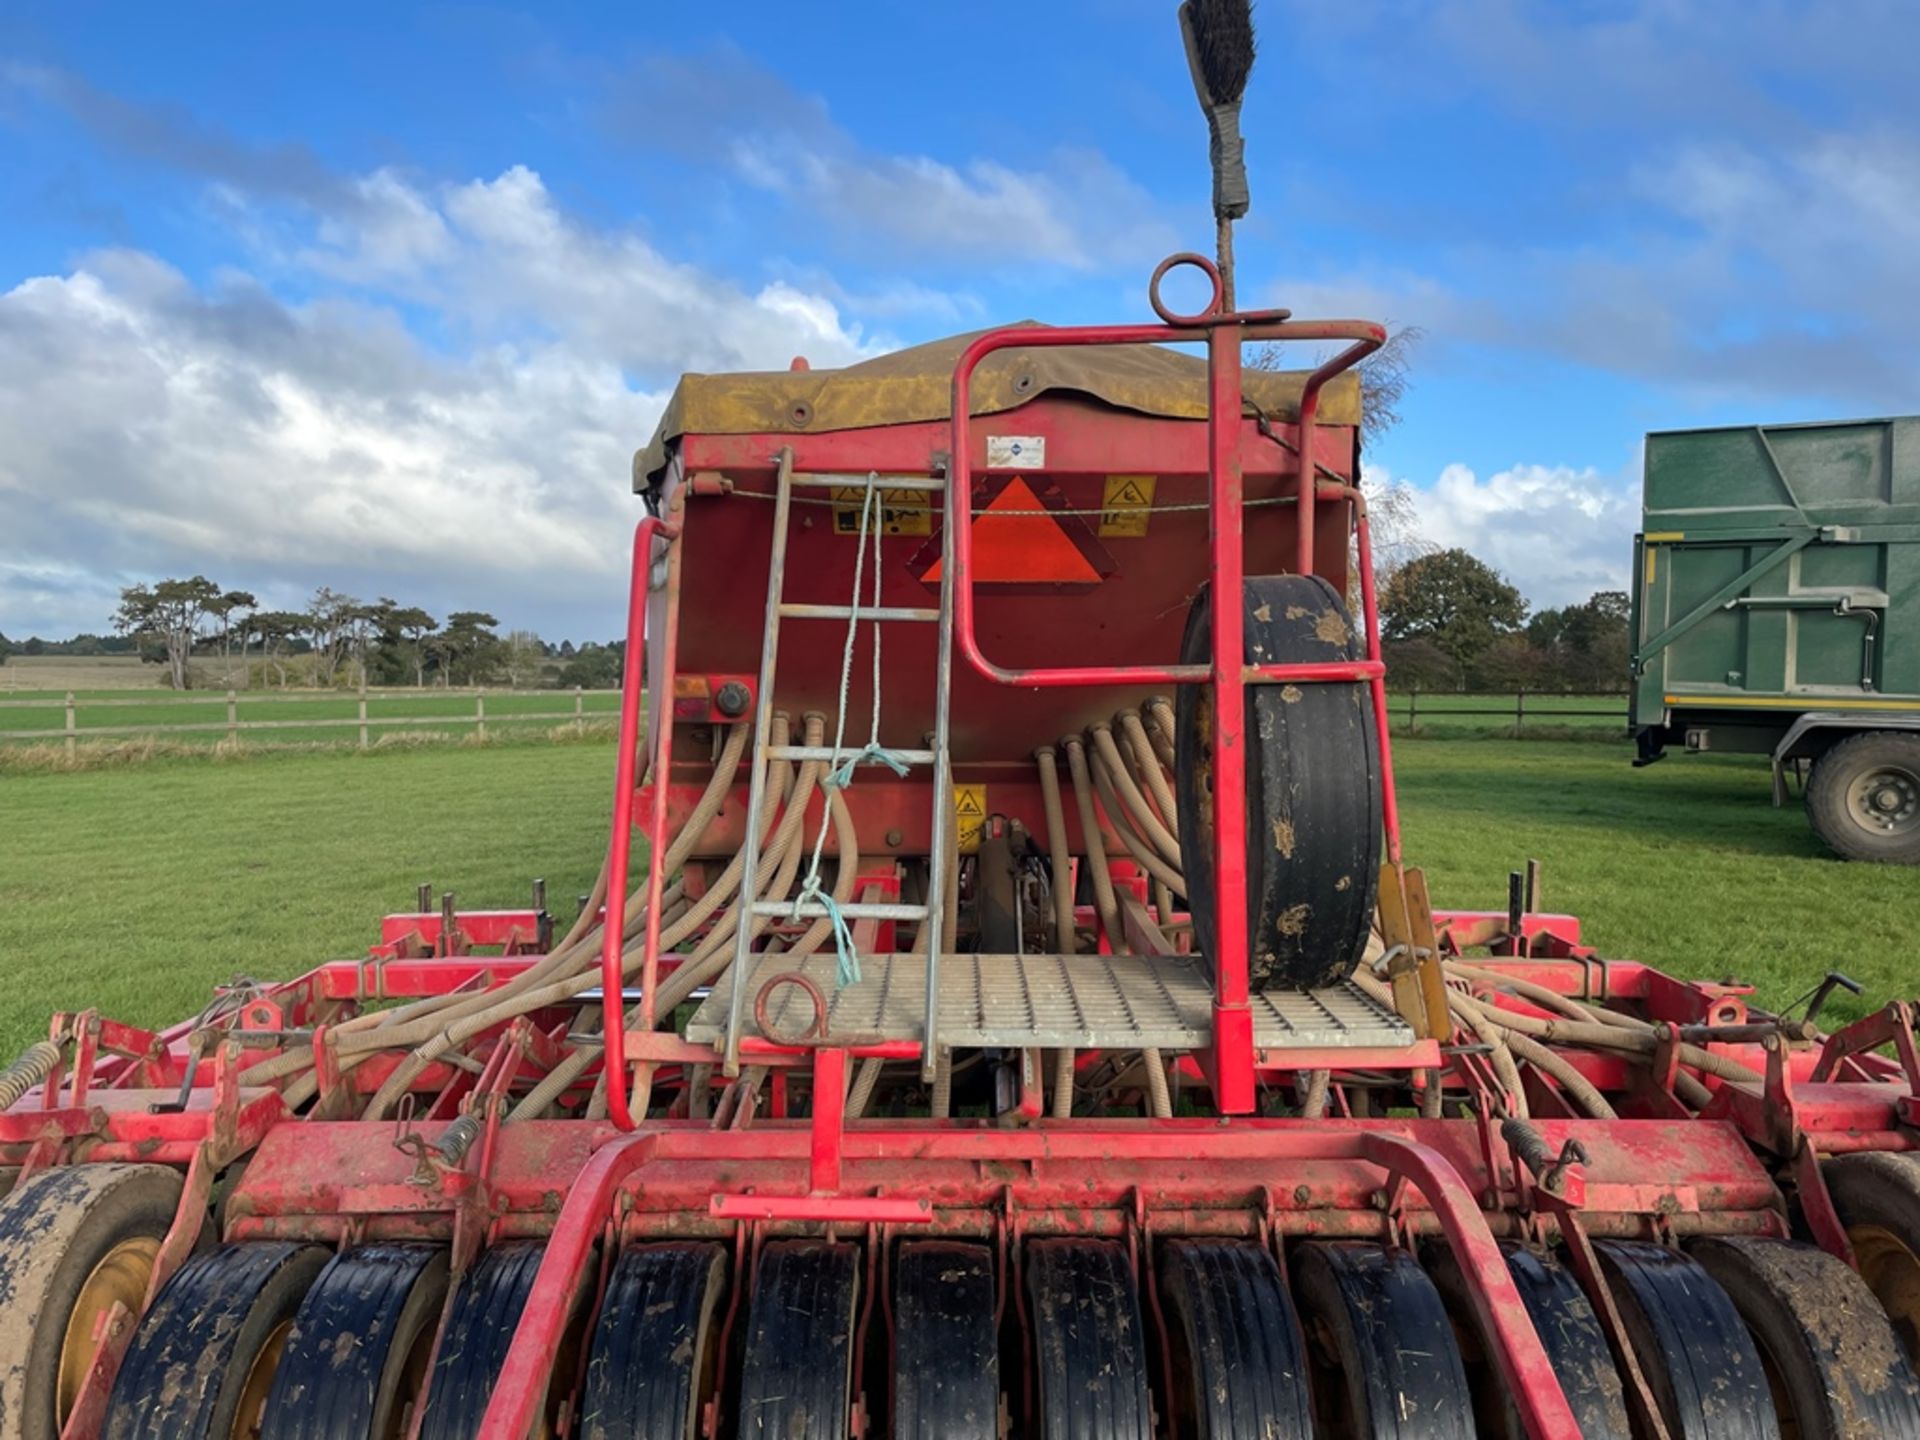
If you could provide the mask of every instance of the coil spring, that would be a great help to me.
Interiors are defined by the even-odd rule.
[[[0,1112],[7,1110],[49,1075],[62,1057],[64,1047],[53,1041],[39,1041],[27,1049],[0,1075]]]
[[[457,1167],[474,1142],[484,1131],[480,1121],[470,1114],[463,1114],[454,1119],[435,1143],[434,1148],[449,1167]]]

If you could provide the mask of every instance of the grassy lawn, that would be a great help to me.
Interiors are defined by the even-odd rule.
[[[189,757],[94,773],[0,775],[0,1063],[43,1033],[49,1011],[92,1004],[128,1020],[157,1024],[195,1013],[214,983],[238,973],[276,979],[326,958],[363,952],[382,912],[411,907],[414,885],[428,880],[474,907],[523,903],[531,878],[543,876],[564,919],[597,870],[610,803],[611,746],[583,744],[259,755],[221,764]],[[1677,757],[1645,771],[1631,770],[1625,744],[1424,739],[1396,745],[1409,859],[1426,867],[1439,906],[1503,908],[1506,874],[1532,856],[1544,862],[1547,906],[1583,915],[1589,939],[1609,954],[1641,958],[1685,976],[1740,975],[1761,984],[1763,1000],[1782,1003],[1837,968],[1866,985],[1864,1000],[1838,997],[1830,1014],[1854,1015],[1889,997],[1914,993],[1913,936],[1920,928],[1920,879],[1912,871],[1841,864],[1822,855],[1798,808],[1770,808],[1764,766],[1727,758]]]

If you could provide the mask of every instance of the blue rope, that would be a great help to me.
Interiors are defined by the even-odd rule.
[[[894,752],[882,746],[876,741],[870,741],[847,759],[826,778],[824,785],[833,788],[844,789],[852,785],[854,769],[859,765],[870,761],[887,764],[899,776],[904,777],[909,773],[910,765]]]
[[[808,877],[794,902],[792,917],[798,922],[804,903],[810,899],[818,901],[825,910],[832,926],[837,955],[836,989],[860,981],[859,957],[850,926],[833,896],[821,888],[818,874]]]

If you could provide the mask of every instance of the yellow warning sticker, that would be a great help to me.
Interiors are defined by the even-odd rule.
[[[895,489],[881,491],[880,511],[880,528],[883,535],[911,535],[926,536],[931,534],[931,510],[927,493],[912,490]],[[833,487],[832,493],[835,533],[856,536],[860,533],[861,515],[866,496],[864,486]]]
[[[975,853],[978,849],[987,813],[987,787],[983,784],[955,784],[953,788],[955,821],[959,852],[965,854]]]
[[[1156,481],[1154,475],[1119,474],[1107,476],[1098,532],[1102,537],[1145,537],[1148,532]]]

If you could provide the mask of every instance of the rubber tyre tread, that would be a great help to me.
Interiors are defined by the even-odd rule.
[[[1024,1268],[1032,1324],[1040,1410],[1039,1440],[1153,1440],[1146,1343],[1134,1276],[1127,1249],[1116,1242],[1042,1238],[1028,1243]]]
[[[164,1239],[178,1207],[183,1183],[179,1172],[159,1165],[82,1164],[45,1170],[10,1190],[0,1202],[0,1440],[58,1440],[58,1363],[66,1326],[86,1280],[109,1251],[130,1238]]]
[[[590,1344],[576,1435],[582,1440],[688,1440],[698,1434],[707,1346],[716,1343],[711,1322],[726,1281],[726,1250],[716,1244],[659,1244],[631,1246],[615,1262]]]
[[[241,1393],[254,1361],[275,1330],[293,1319],[305,1295],[330,1258],[324,1247],[279,1241],[234,1243],[187,1259],[162,1290],[135,1334],[112,1388],[101,1440],[225,1440],[234,1430]]]
[[[297,1314],[269,1394],[259,1440],[380,1440],[415,1397],[397,1393],[409,1355],[423,1332],[437,1325],[447,1286],[447,1251],[438,1245],[411,1243],[376,1243],[335,1255],[306,1294]]]
[[[750,1311],[748,1338],[742,1365],[738,1440],[842,1440],[849,1434],[852,1365],[860,1255],[859,1248],[849,1243],[794,1240],[769,1243],[762,1249]]]
[[[894,1339],[893,1440],[998,1440],[1000,1388],[994,1260],[986,1246],[959,1242],[925,1241],[902,1244],[896,1263],[893,1294]]]
[[[1661,1245],[1640,1241],[1596,1241],[1595,1246],[1636,1355],[1675,1440],[1774,1440],[1781,1432],[1759,1352],[1731,1298],[1697,1261]]]
[[[1162,1256],[1160,1293],[1169,1324],[1183,1333],[1189,1372],[1186,1383],[1193,1402],[1193,1434],[1200,1440],[1311,1440],[1312,1420],[1308,1364],[1298,1320],[1273,1255],[1264,1247],[1244,1242],[1198,1240],[1169,1242]]]
[[[1552,1255],[1514,1241],[1500,1245],[1512,1280],[1584,1436],[1591,1440],[1631,1440],[1632,1430],[1623,1385],[1602,1326],[1575,1274]],[[1492,1356],[1494,1350],[1474,1310],[1467,1279],[1456,1252],[1438,1241],[1423,1247],[1421,1258],[1454,1319],[1457,1335],[1464,1331],[1462,1349],[1474,1395],[1478,1429],[1482,1440],[1524,1440],[1526,1432],[1511,1393]]]
[[[1800,1440],[1842,1440],[1871,1435],[1886,1440],[1920,1440],[1920,1383],[1865,1281],[1845,1262],[1816,1247],[1795,1242],[1740,1237],[1702,1240],[1690,1247],[1691,1256],[1726,1290],[1782,1386]]]
[[[1920,1257],[1920,1161],[1902,1153],[1866,1152],[1824,1160],[1821,1172],[1840,1222],[1850,1230],[1866,1225],[1884,1230]],[[1920,1318],[1910,1317],[1903,1326],[1900,1317],[1894,1317],[1894,1327],[1912,1363],[1920,1368]]]
[[[1346,981],[1363,953],[1374,917],[1382,839],[1381,787],[1372,709],[1365,684],[1252,685],[1246,690],[1249,984],[1254,989],[1307,990]],[[1243,586],[1244,648],[1249,663],[1271,664],[1340,661],[1364,658],[1341,597],[1321,576],[1249,576]],[[1216,949],[1213,806],[1209,780],[1213,728],[1206,686],[1183,685],[1176,698],[1176,793],[1182,860],[1197,949],[1210,963]],[[1182,664],[1210,660],[1212,599],[1204,586],[1191,604],[1181,648]]]
[[[1445,1306],[1433,1282],[1410,1254],[1365,1242],[1315,1242],[1300,1246],[1294,1266],[1295,1292],[1303,1323],[1310,1332],[1323,1323],[1333,1350],[1331,1369],[1315,1367],[1317,1415],[1346,1417],[1347,1433],[1370,1440],[1474,1440],[1472,1397],[1464,1364]]]
[[[515,1241],[488,1248],[460,1281],[436,1356],[419,1440],[469,1440],[479,1432],[495,1383],[502,1368],[544,1254],[543,1241]]]
[[[1855,733],[1833,745],[1815,760],[1805,790],[1805,803],[1810,826],[1821,841],[1837,855],[1850,861],[1920,865],[1920,829],[1898,836],[1877,835],[1854,820],[1846,795],[1849,784],[1860,772],[1892,764],[1920,775],[1920,735],[1909,731],[1877,730]]]

